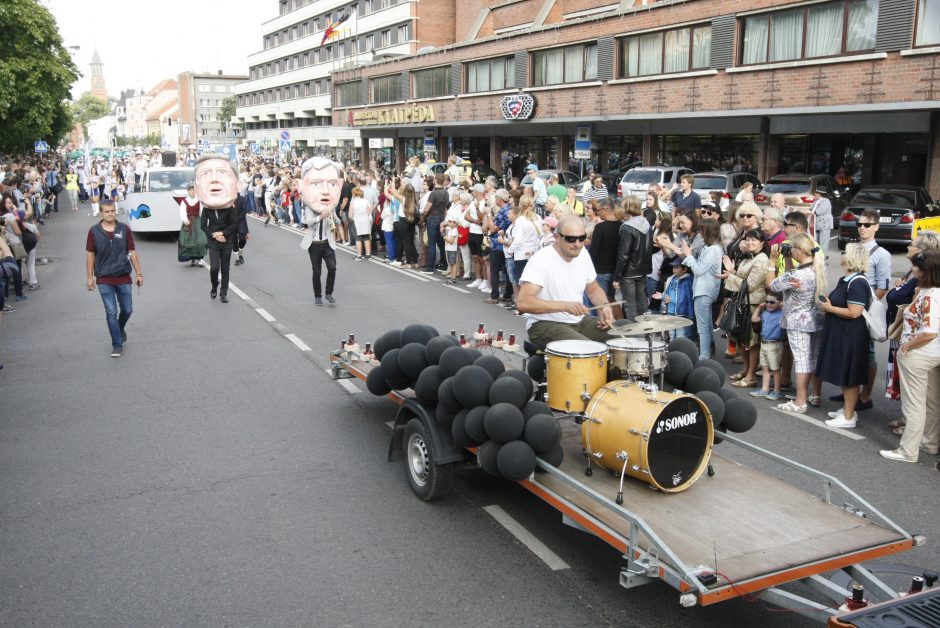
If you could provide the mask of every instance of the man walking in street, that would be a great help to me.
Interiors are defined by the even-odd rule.
[[[132,313],[132,284],[130,273],[132,266],[135,273],[137,287],[143,286],[143,278],[131,230],[128,226],[116,220],[116,210],[113,200],[103,200],[100,205],[101,221],[90,228],[86,240],[86,288],[94,292],[96,285],[104,305],[112,345],[111,358],[120,358],[127,338],[125,327]]]
[[[308,227],[301,242],[300,246],[308,251],[312,269],[312,280],[316,306],[322,306],[324,293],[321,281],[322,264],[326,263],[327,271],[325,298],[331,304],[335,304],[333,293],[336,275],[335,234],[338,227],[334,213],[343,190],[344,182],[344,171],[342,165],[322,157],[312,157],[303,163],[301,171],[300,193],[304,206],[304,221]]]
[[[231,162],[224,158],[214,154],[206,154],[197,160],[194,167],[196,195],[203,207],[201,226],[208,237],[208,249],[210,264],[211,299],[215,299],[218,294],[222,303],[228,303],[229,272],[233,248],[237,235],[239,219],[238,211],[236,207],[238,180],[238,176]],[[221,290],[219,293],[219,276],[221,272]]]

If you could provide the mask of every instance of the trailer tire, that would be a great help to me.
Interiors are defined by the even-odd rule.
[[[454,464],[437,465],[435,461],[436,454],[431,440],[423,423],[418,418],[413,418],[405,425],[402,443],[402,456],[406,478],[413,493],[422,501],[433,501],[445,497],[453,486]]]

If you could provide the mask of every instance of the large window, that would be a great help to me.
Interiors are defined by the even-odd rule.
[[[388,76],[370,79],[369,83],[370,91],[370,103],[378,103],[391,102],[400,100],[400,95],[401,75],[391,75]]]
[[[467,64],[466,91],[470,93],[505,89],[508,85],[512,85],[514,72],[514,57],[507,57],[476,62]]]
[[[683,72],[693,69],[708,68],[710,60],[711,26],[700,26],[653,33],[630,37],[621,40],[621,76],[625,78],[670,73]]]
[[[450,94],[450,84],[451,72],[448,66],[418,71],[413,72],[413,97],[419,99],[446,96]]]
[[[805,58],[835,56],[849,52],[872,50],[875,45],[879,0],[848,0],[747,17],[743,22],[743,47],[741,63],[748,64],[784,61]]]
[[[360,80],[355,82],[337,84],[335,89],[336,97],[336,106],[340,107],[349,106],[354,106],[364,104],[362,101],[361,84]]]
[[[915,45],[919,46],[940,44],[940,0],[918,0],[917,7],[917,22],[915,36]]]
[[[533,73],[533,86],[540,86],[567,83],[575,83],[587,80],[595,80],[597,76],[597,45],[593,43],[581,45],[537,51],[532,54],[534,68]]]

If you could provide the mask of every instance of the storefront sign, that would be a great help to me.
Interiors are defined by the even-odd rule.
[[[933,217],[930,218],[915,220],[914,224],[912,237],[917,237],[919,231],[923,231],[927,230],[932,231],[940,231],[940,217]]]
[[[412,106],[387,109],[351,112],[352,126],[366,126],[412,124],[420,124],[436,121],[433,105],[412,105]]]
[[[501,112],[504,118],[508,120],[528,120],[533,116],[536,102],[534,97],[528,94],[513,94],[502,98],[500,104]]]

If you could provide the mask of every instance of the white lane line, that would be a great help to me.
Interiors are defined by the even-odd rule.
[[[866,440],[866,437],[860,435],[849,429],[829,427],[824,422],[802,414],[780,410],[777,408],[772,408],[773,410],[804,421],[814,426],[857,441]]]
[[[265,309],[261,308],[256,308],[255,311],[263,318],[269,323],[277,321],[270,313],[268,313]]]
[[[415,274],[406,269],[402,269],[394,266],[388,265],[382,265],[387,266],[388,270],[391,270],[417,280],[424,282],[430,281],[430,279],[417,274]]]
[[[237,288],[234,284],[230,283],[229,287],[237,296],[243,300],[248,300],[249,297],[241,289]]]
[[[550,568],[554,571],[571,568],[569,565],[524,527],[498,506],[493,505],[482,508],[489,514],[501,525],[521,542]]]
[[[337,383],[341,386],[348,392],[351,394],[357,394],[362,392],[350,379],[336,379]],[[326,373],[330,374],[332,377],[332,373],[331,369],[324,369]]]
[[[470,291],[453,285],[445,284],[444,283],[444,287],[460,292],[466,294],[470,294],[471,292]]]
[[[294,333],[289,333],[284,336],[299,349],[302,351],[311,351],[312,349],[307,345],[298,337]]]

